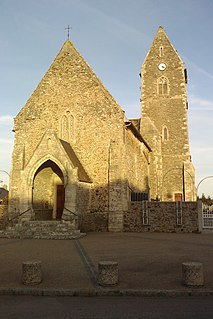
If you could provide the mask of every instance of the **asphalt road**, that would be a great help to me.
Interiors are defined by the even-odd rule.
[[[153,319],[198,319],[213,318],[213,297],[160,297],[156,298],[152,297],[81,297],[44,297],[22,296],[0,296],[0,318],[20,319],[51,319],[63,319],[67,318],[82,319],[129,319],[133,318],[136,319],[140,318]]]

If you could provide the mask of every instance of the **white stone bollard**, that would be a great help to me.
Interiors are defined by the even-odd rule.
[[[100,261],[98,264],[98,284],[102,286],[106,286],[117,285],[118,283],[118,262],[112,261]]]
[[[187,286],[203,286],[204,284],[203,265],[202,263],[198,262],[186,262],[182,263],[182,274],[183,284]]]
[[[22,283],[26,285],[34,285],[38,284],[42,282],[42,276],[41,261],[27,261],[22,263]]]

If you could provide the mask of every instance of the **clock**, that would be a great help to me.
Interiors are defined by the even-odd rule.
[[[165,63],[161,63],[158,65],[158,69],[161,71],[164,71],[166,68],[167,67]]]

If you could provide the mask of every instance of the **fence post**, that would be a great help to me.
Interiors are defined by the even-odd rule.
[[[197,205],[198,221],[198,228],[199,232],[202,232],[203,226],[203,216],[202,205],[202,201],[200,200],[197,201]]]

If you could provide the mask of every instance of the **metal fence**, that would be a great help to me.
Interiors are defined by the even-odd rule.
[[[202,216],[203,224],[203,228],[212,228],[213,230],[213,207],[211,206],[203,205],[202,210]]]
[[[131,192],[131,201],[142,201],[140,202],[144,201],[148,201],[149,199],[148,193],[142,192]]]

